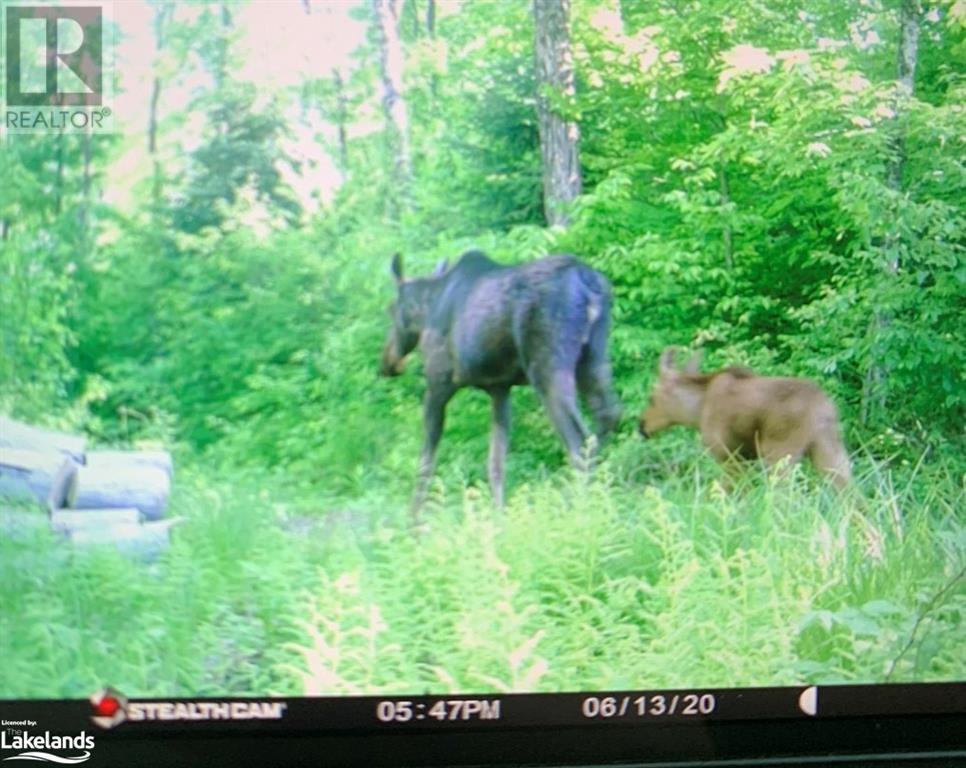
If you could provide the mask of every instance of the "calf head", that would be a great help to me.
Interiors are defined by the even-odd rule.
[[[647,407],[640,416],[639,429],[643,437],[650,437],[671,426],[678,425],[696,426],[699,420],[703,396],[703,386],[696,380],[700,363],[701,352],[695,353],[685,366],[679,369],[675,367],[676,348],[669,347],[661,354],[658,370],[658,378],[652,390]]]

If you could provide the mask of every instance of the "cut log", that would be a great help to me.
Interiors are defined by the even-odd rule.
[[[0,498],[37,501],[51,510],[63,507],[77,470],[77,464],[70,458],[61,453],[7,448],[0,447]]]
[[[0,416],[0,448],[8,448],[30,450],[48,453],[59,453],[69,457],[79,464],[84,463],[86,441],[84,437],[31,426],[6,417]]]
[[[69,532],[81,528],[107,528],[115,526],[134,525],[140,524],[142,520],[141,512],[136,508],[109,508],[105,509],[83,509],[79,510],[59,509],[52,511],[50,515],[50,524],[53,530],[61,532]]]
[[[140,466],[156,467],[165,470],[170,479],[173,474],[173,462],[170,452],[159,450],[132,451],[112,450],[97,450],[86,453],[86,467],[115,467],[124,468]]]
[[[167,520],[152,523],[138,524],[124,523],[103,528],[85,527],[69,530],[68,536],[71,543],[78,547],[101,546],[113,546],[125,554],[147,559],[155,557],[167,548],[170,542],[170,528],[181,522],[182,518],[172,518]]]
[[[127,467],[102,466],[98,467],[79,467],[74,481],[68,491],[66,506],[73,509],[137,508],[147,520],[158,520],[163,517],[170,490],[170,478],[163,469],[149,466],[133,466]]]

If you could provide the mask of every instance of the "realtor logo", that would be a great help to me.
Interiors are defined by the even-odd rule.
[[[110,49],[106,44],[107,3],[54,5],[16,0],[1,0],[3,30],[0,40],[3,47],[4,78],[4,111],[2,130],[12,132],[79,132],[111,130],[111,109],[106,104],[112,74],[107,67]]]

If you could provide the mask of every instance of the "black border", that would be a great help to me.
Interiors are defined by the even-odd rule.
[[[149,736],[121,730],[99,734],[92,765],[171,766],[181,765],[228,766],[386,766],[409,765],[440,766],[609,765],[618,764],[647,766],[710,765],[966,765],[966,714],[904,717],[842,718],[823,720],[723,722],[700,724],[661,724],[533,729],[505,727],[497,731],[391,732],[372,731],[356,735],[294,734],[203,734],[172,728],[168,734]]]
[[[280,720],[124,722],[105,730],[92,723],[93,704],[86,700],[0,700],[0,715],[7,720],[35,719],[36,731],[77,735],[82,730],[96,739],[89,765],[172,766],[190,765],[219,766],[486,766],[606,765],[673,766],[704,765],[737,766],[824,765],[966,765],[966,684],[947,683],[885,686],[842,686],[836,690],[840,706],[831,706],[827,717],[788,717],[789,709],[779,706],[790,689],[731,689],[738,701],[747,697],[758,715],[720,719],[562,720],[573,707],[573,696],[603,696],[596,693],[519,696],[516,716],[499,722],[379,724],[370,718],[376,702],[396,699],[377,697],[268,699],[287,702],[293,717]],[[896,712],[905,704],[905,714],[859,714],[847,703],[859,707],[858,712]],[[533,714],[542,712],[543,724],[534,724]]]

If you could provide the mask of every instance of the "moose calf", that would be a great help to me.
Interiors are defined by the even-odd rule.
[[[660,355],[659,378],[652,391],[648,406],[640,417],[639,428],[643,437],[649,437],[670,426],[681,425],[698,428],[704,444],[716,459],[729,469],[733,469],[733,458],[760,459],[770,466],[787,456],[794,463],[807,454],[817,469],[840,488],[848,484],[851,474],[848,456],[843,443],[836,407],[817,385],[805,379],[758,376],[750,369],[731,367],[705,374],[698,373],[700,354],[696,354],[683,369],[674,366],[675,348],[668,348]]]

